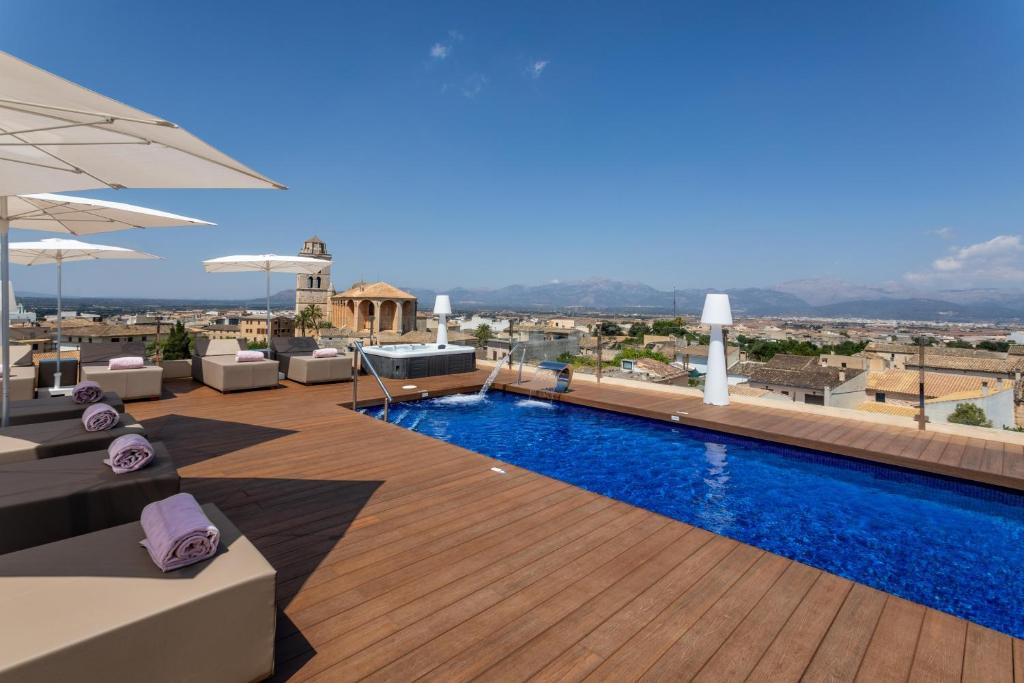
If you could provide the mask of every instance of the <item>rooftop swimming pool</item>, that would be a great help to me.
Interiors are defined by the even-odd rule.
[[[492,392],[485,398],[457,396],[392,405],[392,421],[412,430],[750,544],[1018,637],[1024,637],[1024,495],[989,487],[826,454],[588,408],[530,400],[501,392]]]

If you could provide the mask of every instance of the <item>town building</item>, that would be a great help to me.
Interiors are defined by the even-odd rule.
[[[996,428],[1016,426],[1014,393],[1014,382],[1004,379],[997,379],[981,376],[925,371],[925,416],[932,422],[947,422],[950,414],[962,403],[969,403],[981,408]],[[865,392],[865,401],[856,408],[863,411],[910,417],[917,415],[919,411],[920,371],[891,369],[881,372],[869,372]]]
[[[267,320],[265,316],[257,316],[247,315],[240,318],[238,336],[250,342],[263,343],[267,342]],[[289,337],[294,336],[295,328],[294,319],[289,316],[278,315],[271,319],[272,337]]]
[[[866,385],[867,375],[863,370],[819,366],[818,357],[783,354],[776,354],[764,365],[752,368],[749,373],[748,386],[755,388],[764,389],[789,398],[795,402],[817,405],[853,408],[862,403]]]
[[[402,334],[416,330],[417,300],[415,296],[386,282],[368,283],[359,282],[354,284],[350,289],[332,296],[330,322],[335,327],[356,332],[367,331],[376,334],[384,331]]]

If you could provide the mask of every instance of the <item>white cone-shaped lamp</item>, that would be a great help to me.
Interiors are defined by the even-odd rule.
[[[729,404],[727,367],[723,337],[723,326],[733,324],[730,302],[727,294],[709,293],[706,297],[700,323],[710,326],[710,342],[708,356],[708,371],[705,379],[704,404],[725,406]]]
[[[451,304],[449,295],[437,295],[435,301],[434,308],[434,312],[438,317],[437,346],[444,349],[448,344],[447,323],[447,316],[452,313]]]

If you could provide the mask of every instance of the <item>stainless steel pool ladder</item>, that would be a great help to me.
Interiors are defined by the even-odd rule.
[[[389,409],[393,398],[377,372],[373,364],[366,355],[361,341],[354,341],[353,348],[356,353],[353,356],[353,393],[352,410],[358,410],[358,369],[357,358],[361,357],[363,366],[368,367],[371,374],[376,380],[384,395],[384,401],[383,421],[389,422]]]

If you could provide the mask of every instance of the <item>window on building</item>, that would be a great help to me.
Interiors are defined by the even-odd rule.
[[[121,338],[117,337],[113,337],[109,340],[112,342],[119,342]]]
[[[312,276],[308,276],[307,281],[307,288],[313,288],[313,278]]]
[[[875,395],[875,402],[883,403],[886,402],[886,394],[883,392],[876,392]]]
[[[132,342],[134,341],[133,337],[129,336],[128,338],[127,336],[127,342]]]
[[[317,276],[319,277],[316,277],[316,287],[317,289],[321,288],[321,277]]]

